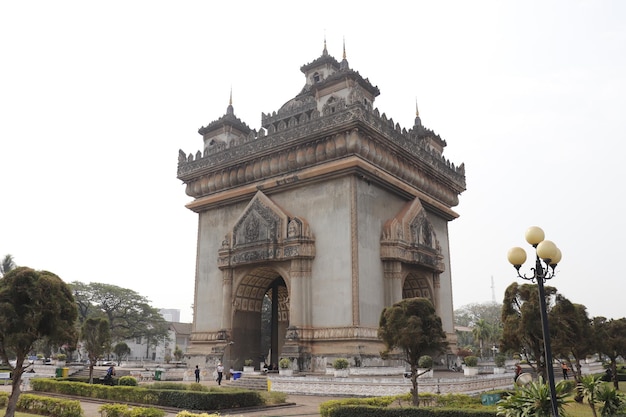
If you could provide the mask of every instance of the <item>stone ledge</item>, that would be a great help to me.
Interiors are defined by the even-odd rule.
[[[354,396],[382,396],[404,394],[411,391],[411,380],[401,377],[354,377],[342,378],[306,376],[287,377],[273,376],[268,378],[271,382],[271,391],[276,391],[294,395]],[[473,394],[495,389],[512,388],[513,384],[510,376],[489,375],[470,378],[464,377],[459,379],[443,378],[434,378],[427,380],[420,380],[419,385],[420,392],[439,393],[445,394],[452,393],[458,393]]]

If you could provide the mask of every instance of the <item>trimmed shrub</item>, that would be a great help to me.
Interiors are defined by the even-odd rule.
[[[464,359],[465,364],[469,367],[473,367],[477,366],[478,360],[479,359],[475,356],[466,356]]]
[[[264,400],[264,401],[266,405],[273,404],[282,404],[286,403],[287,398],[287,394],[283,392],[273,391],[266,391],[268,392],[263,392]]]
[[[184,409],[205,410],[214,410],[230,408],[251,407],[265,404],[264,399],[259,392],[239,389],[227,389],[215,387],[208,392],[202,392],[186,390],[162,389],[156,389],[151,387],[111,386],[62,381],[57,381],[53,379],[45,379],[35,378],[30,381],[33,389],[37,391],[110,400],[118,402],[154,405]]]
[[[348,368],[349,364],[348,360],[344,358],[338,358],[334,360],[333,364],[333,368],[337,370],[346,369]]]
[[[377,407],[379,411],[382,407],[387,407],[399,398],[399,396],[386,396],[384,397],[358,398],[350,398],[338,400],[331,400],[323,402],[319,407],[321,416],[325,417],[329,417],[333,415],[332,412],[337,409],[348,406],[364,405]]]
[[[131,407],[125,404],[104,404],[99,409],[102,417],[164,417],[166,413],[165,411],[151,407]]]
[[[504,367],[506,361],[506,357],[504,354],[500,353],[498,353],[494,358],[494,360],[496,367]]]
[[[80,405],[80,401],[63,399],[27,394],[22,394],[18,399],[16,407],[18,411],[55,417],[83,417],[83,411]]]
[[[220,417],[220,415],[218,414],[196,413],[192,413],[188,411],[185,410],[180,412],[175,416],[178,417]]]
[[[279,362],[279,368],[283,369],[287,369],[291,368],[291,360],[287,358],[281,358]]]
[[[118,381],[118,385],[125,386],[138,386],[137,380],[135,377],[131,376],[121,376]]]
[[[418,364],[419,368],[432,368],[433,364],[433,360],[431,356],[427,355],[422,355],[418,360]]]
[[[369,406],[360,405],[360,406],[353,405],[347,406],[333,410],[327,417],[419,417],[495,417],[496,413],[492,411],[462,410],[456,410],[435,408],[413,407],[391,408],[380,408]]]

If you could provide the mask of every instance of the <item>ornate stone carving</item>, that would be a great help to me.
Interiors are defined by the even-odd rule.
[[[251,264],[272,261],[282,261],[303,258],[315,258],[315,243],[307,222],[302,218],[292,216],[284,211],[263,193],[259,191],[245,209],[235,224],[231,233],[226,236],[218,253],[218,268],[233,268],[240,265]]]
[[[465,189],[464,164],[456,167],[421,140],[417,130],[402,130],[384,115],[378,116],[378,110],[371,110],[371,104],[357,100],[349,104],[343,99],[337,99],[334,112],[327,112],[321,115],[315,110],[310,110],[310,103],[306,104],[307,117],[290,117],[267,125],[268,136],[258,135],[256,140],[227,144],[221,143],[210,149],[207,155],[194,158],[192,154],[184,161],[179,156],[178,177],[188,184],[187,193],[193,197],[201,197],[228,188],[264,179],[261,168],[262,158],[269,158],[269,163],[277,168],[277,174],[285,174],[297,167],[280,164],[279,156],[282,151],[310,155],[310,159],[303,158],[297,166],[299,168],[325,162],[342,154],[332,155],[326,152],[314,152],[318,142],[300,144],[301,140],[312,135],[325,135],[322,140],[324,147],[337,147],[338,143],[330,144],[356,124],[363,127],[359,130],[370,133],[357,135],[348,153],[357,154],[377,167],[385,170],[403,179],[418,189],[438,199],[451,207],[458,204],[458,194]],[[217,181],[216,174],[228,166],[238,166],[250,167],[249,175],[242,178],[238,175]],[[404,151],[398,154],[398,146]],[[201,185],[206,177],[205,187]],[[370,153],[371,148],[377,151]]]
[[[424,266],[433,271],[440,273],[444,271],[443,258],[440,245],[433,228],[428,219],[427,215],[418,198],[407,204],[403,210],[395,217],[387,221],[384,225],[381,240],[381,259],[385,261],[399,261],[410,264]]]

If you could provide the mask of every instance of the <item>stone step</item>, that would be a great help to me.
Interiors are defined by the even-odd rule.
[[[226,382],[228,386],[241,388],[259,391],[267,391],[267,376],[263,375],[250,375],[242,374],[242,376],[235,380],[231,378],[231,379]]]

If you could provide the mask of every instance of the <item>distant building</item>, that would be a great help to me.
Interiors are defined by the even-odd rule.
[[[159,312],[162,315],[166,321],[171,322],[180,322],[180,309],[160,309]]]
[[[133,361],[153,361],[159,363],[165,363],[168,356],[174,361],[174,352],[177,345],[184,353],[188,349],[189,341],[192,327],[191,323],[171,322],[169,325],[168,337],[170,341],[154,346],[148,346],[147,338],[138,338],[124,341],[130,347],[130,353],[127,359]]]

